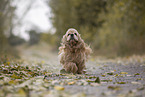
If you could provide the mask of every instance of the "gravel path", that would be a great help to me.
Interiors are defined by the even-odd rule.
[[[43,68],[42,69],[46,68],[49,72],[50,70],[51,75],[46,75],[45,78],[45,82],[47,82],[51,84],[48,90],[50,92],[42,95],[47,97],[49,96],[54,97],[107,97],[145,97],[145,57],[136,56],[123,58],[122,59],[118,58],[112,60],[96,58],[90,58],[86,65],[87,69],[87,73],[83,75],[82,75],[60,74],[59,71],[61,67],[58,61],[57,54],[58,53],[51,51],[53,50],[48,47],[46,47],[43,49],[40,48],[44,45],[38,47],[41,47],[39,48],[36,46],[26,49],[22,51],[20,50],[22,59],[28,64],[41,63]],[[21,47],[21,49],[24,48],[25,47]]]

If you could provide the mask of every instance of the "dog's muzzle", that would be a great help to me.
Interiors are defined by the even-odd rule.
[[[71,34],[71,36],[70,40],[74,40],[74,34]]]
[[[74,34],[69,34],[67,38],[67,41],[74,40],[74,41],[78,41],[78,37]]]

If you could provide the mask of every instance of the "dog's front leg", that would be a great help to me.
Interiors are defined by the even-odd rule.
[[[75,63],[71,62],[66,62],[66,64],[65,62],[63,66],[66,72],[70,72],[74,74],[76,74],[78,70],[78,68]]]
[[[80,63],[78,63],[77,68],[78,66],[78,70],[77,73],[80,74],[84,74],[86,72],[82,71],[85,69],[85,61],[84,60]]]

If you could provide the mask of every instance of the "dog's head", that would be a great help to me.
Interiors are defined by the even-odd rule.
[[[66,35],[67,39],[67,41],[78,41],[79,34],[78,31],[72,28],[68,29],[68,30],[65,35]]]
[[[72,46],[75,45],[82,40],[80,36],[80,35],[76,29],[71,28],[69,29],[68,29],[66,33],[63,37],[62,41],[64,42],[62,43],[68,43]]]

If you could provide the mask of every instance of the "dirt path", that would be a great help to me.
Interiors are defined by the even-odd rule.
[[[22,59],[24,60],[25,64],[30,64],[36,66],[34,65],[40,64],[44,67],[41,69],[45,69],[44,68],[48,70],[50,72],[55,73],[59,73],[59,68],[60,70],[61,66],[59,63],[57,53],[56,51],[52,51],[54,50],[49,46],[47,45],[49,44],[42,43],[41,44],[32,46],[30,47],[26,45],[21,46],[17,48],[19,51]]]
[[[29,48],[25,46],[17,48],[20,50],[22,59],[24,60],[25,64],[30,64],[36,66],[37,66],[38,63],[42,65],[41,69],[45,69],[51,73],[50,75],[40,76],[36,77],[36,84],[33,85],[40,88],[36,92],[35,88],[30,94],[30,96],[34,97],[34,96],[55,97],[86,97],[84,96],[91,97],[145,97],[145,58],[143,55],[142,57],[138,56],[128,57],[120,59],[109,60],[97,58],[92,58],[88,61],[86,65],[87,67],[87,74],[81,75],[62,74],[58,74],[61,67],[58,61],[57,54],[58,53],[54,52],[51,48],[44,46],[47,44],[42,44],[38,46],[33,46]]]

